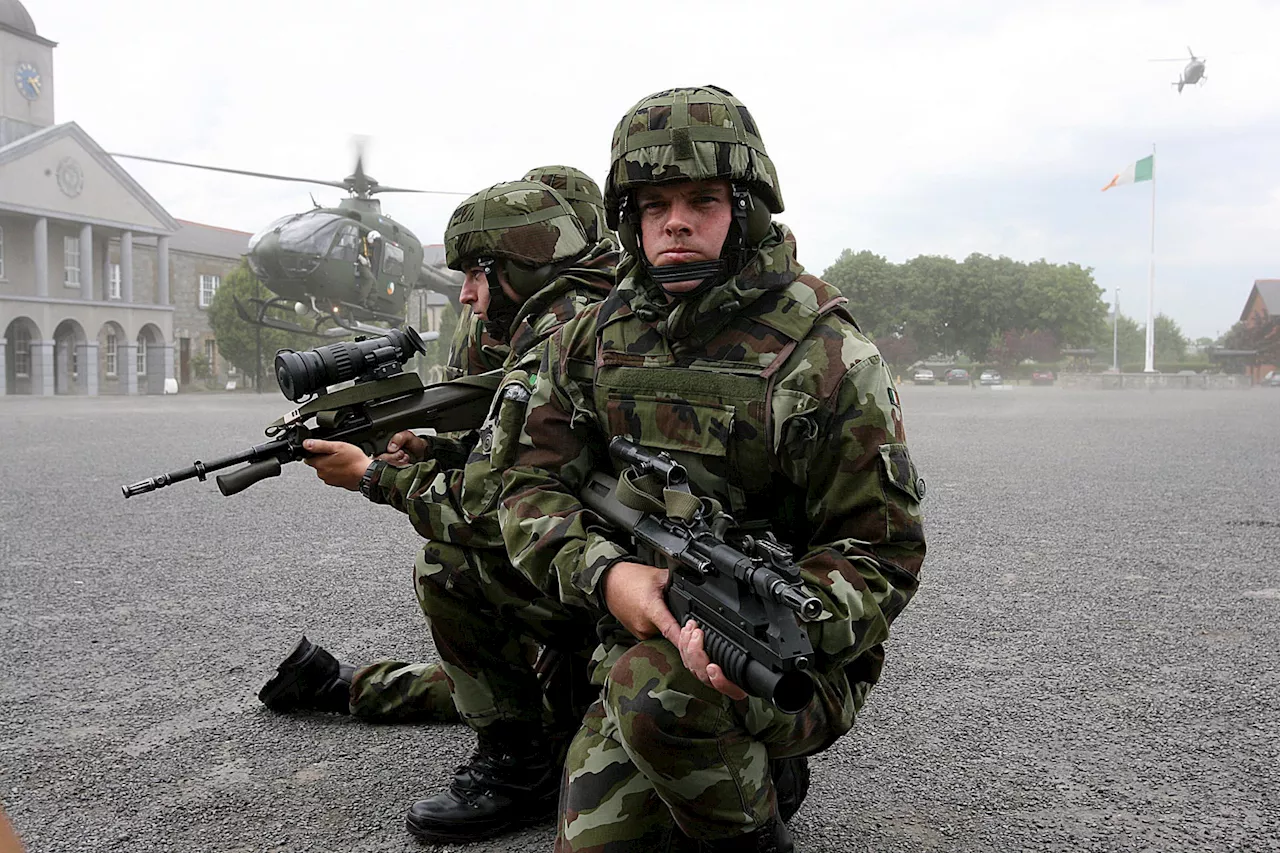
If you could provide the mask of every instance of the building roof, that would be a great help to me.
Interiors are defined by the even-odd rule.
[[[247,251],[247,245],[252,234],[246,232],[178,219],[179,229],[169,236],[169,247],[171,252],[181,252],[206,255],[238,261]],[[135,239],[135,243],[143,245],[155,245],[155,239]]]
[[[55,46],[55,43],[41,37],[37,33],[33,20],[23,5],[19,0],[0,0],[0,30],[6,30],[50,46]]]
[[[170,237],[170,250],[189,252],[236,259],[246,254],[251,233],[179,219],[179,223],[182,227]]]
[[[1257,292],[1267,314],[1273,316],[1280,316],[1280,279],[1260,279],[1254,281],[1254,288]],[[1251,298],[1247,300],[1240,319],[1245,320],[1252,301],[1252,292]]]
[[[44,127],[0,147],[0,166],[14,162],[60,140],[69,138],[77,144],[126,192],[130,194],[156,221],[163,230],[169,231],[178,229],[179,224],[113,157],[105,152],[75,121]],[[130,224],[118,223],[110,226],[130,230]],[[156,233],[152,227],[142,228],[142,233]]]
[[[12,29],[32,35],[36,34],[34,23],[28,12],[19,0],[0,0],[0,24],[6,24]]]

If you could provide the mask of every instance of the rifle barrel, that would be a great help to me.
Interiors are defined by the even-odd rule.
[[[181,482],[193,478],[205,480],[209,472],[215,471],[245,462],[251,462],[275,455],[288,446],[288,441],[283,439],[253,446],[247,450],[206,463],[198,460],[191,466],[126,485],[121,487],[123,494],[126,499],[134,495],[150,492],[177,482]]]

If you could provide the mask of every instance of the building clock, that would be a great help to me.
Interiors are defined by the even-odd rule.
[[[37,100],[41,93],[42,81],[38,70],[35,65],[29,62],[19,62],[16,68],[15,83],[17,88],[24,98],[31,101]]]

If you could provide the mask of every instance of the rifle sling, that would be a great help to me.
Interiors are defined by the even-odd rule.
[[[675,518],[687,523],[693,520],[704,506],[702,499],[688,492],[665,487],[660,478],[652,474],[637,478],[635,470],[630,468],[623,471],[618,479],[615,493],[619,502],[628,507],[648,514]],[[718,514],[720,509],[717,502],[712,500],[712,515]]]

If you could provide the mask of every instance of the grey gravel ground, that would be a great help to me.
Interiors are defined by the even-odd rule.
[[[885,678],[852,734],[813,762],[814,788],[793,826],[802,851],[1067,850],[1127,851],[1280,850],[1280,391],[1075,392],[1052,388],[985,389],[903,388],[912,453],[926,478],[929,548],[922,590],[897,625]],[[458,727],[372,726],[334,715],[276,717],[257,704],[255,692],[302,630],[347,660],[435,656],[409,586],[415,536],[402,516],[321,484],[300,464],[234,498],[222,498],[212,482],[182,484],[124,501],[119,485],[258,442],[265,423],[288,407],[278,395],[0,401],[0,801],[31,851],[423,850],[401,828],[405,805],[440,786],[472,745]],[[550,849],[551,829],[541,828],[466,851]]]

